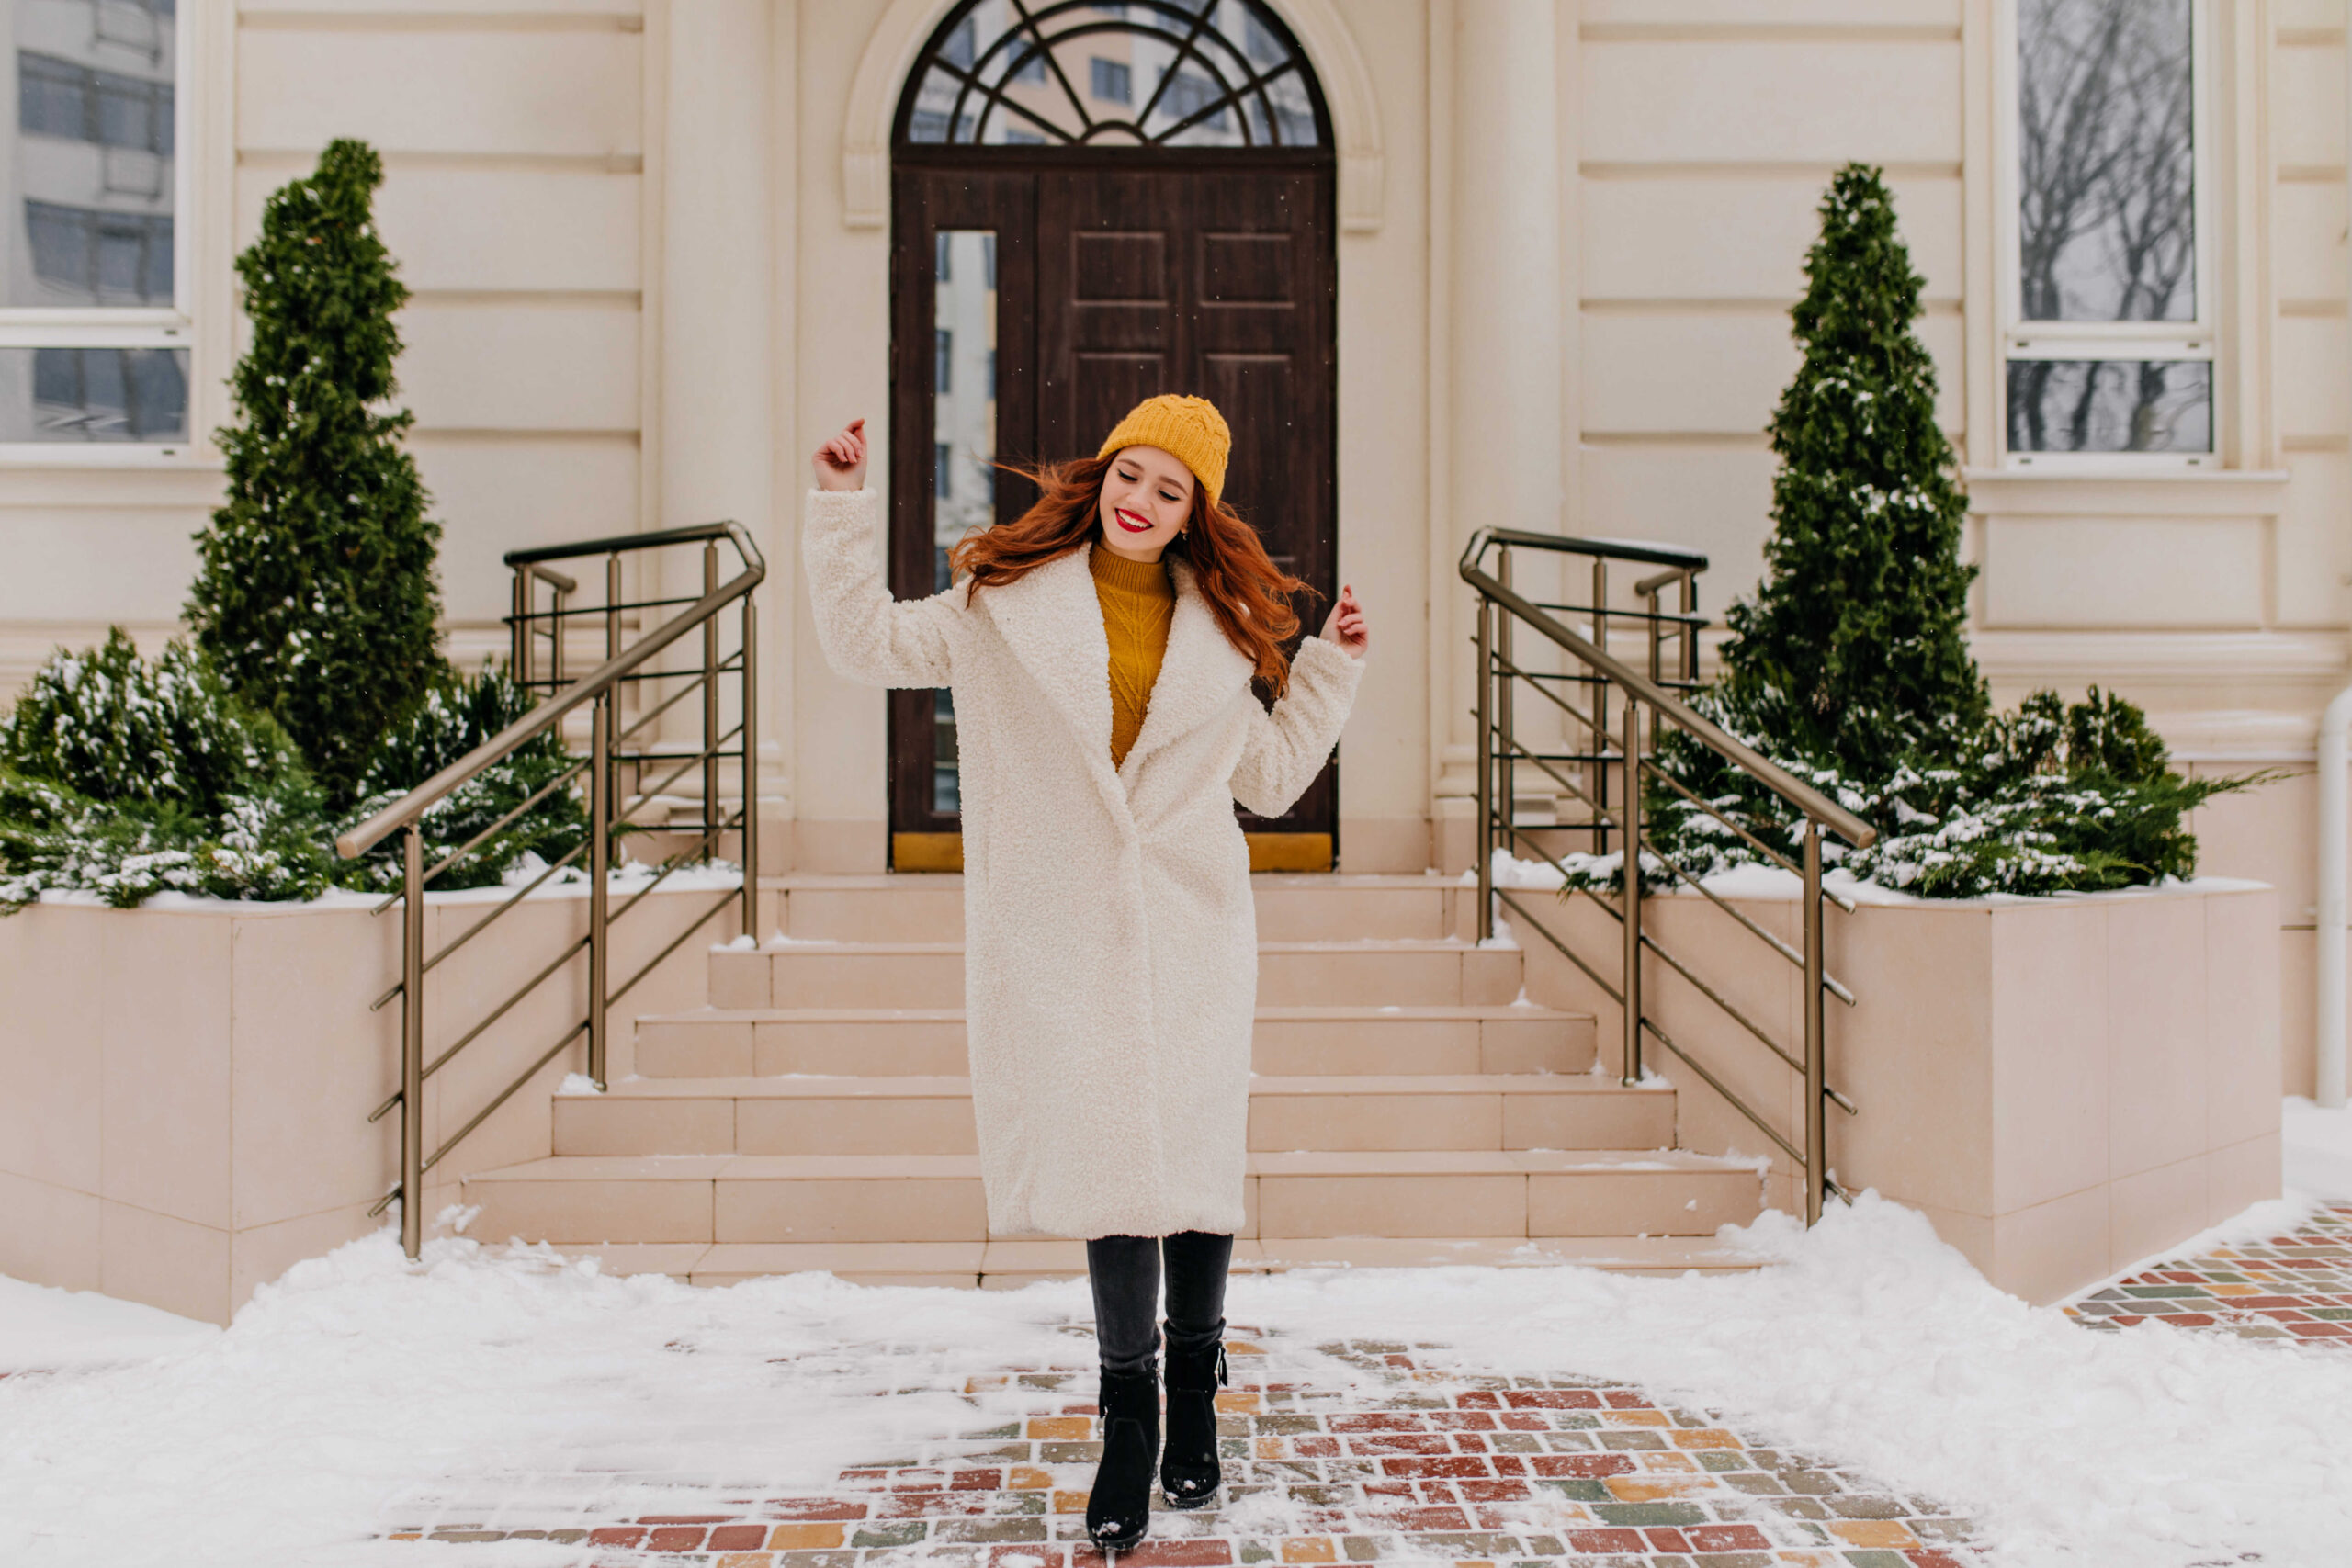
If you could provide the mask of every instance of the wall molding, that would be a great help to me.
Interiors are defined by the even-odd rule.
[[[2085,470],[2076,472],[2045,469],[2031,472],[1975,468],[1962,473],[1971,513],[1982,515],[2117,516],[2276,516],[2284,510],[2291,474],[2284,469],[2183,470],[2154,474]]]
[[[1985,674],[1995,680],[2095,681],[2105,682],[2131,679],[2158,679],[2190,684],[2233,685],[2264,682],[2319,682],[2339,678],[2352,660],[2352,647],[2342,633],[2318,630],[2225,632],[2013,630],[1970,628],[1967,640]]]
[[[887,226],[891,125],[904,84],[922,43],[958,0],[891,0],[873,28],[856,66],[844,109],[841,138],[842,223],[853,230]],[[1331,115],[1339,161],[1338,200],[1340,229],[1346,232],[1374,232],[1383,223],[1385,175],[1381,112],[1368,66],[1335,0],[1269,0],[1294,31],[1316,72]]]

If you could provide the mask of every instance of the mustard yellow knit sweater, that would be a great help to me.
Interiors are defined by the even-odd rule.
[[[1112,552],[1098,541],[1091,547],[1089,562],[1102,611],[1109,647],[1109,676],[1114,718],[1111,752],[1114,767],[1123,762],[1143,726],[1150,694],[1164,658],[1176,594],[1163,562],[1136,562]]]

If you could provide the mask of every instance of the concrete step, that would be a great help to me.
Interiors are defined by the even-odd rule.
[[[661,1273],[697,1285],[725,1286],[751,1279],[820,1270],[857,1283],[1015,1289],[1040,1280],[1079,1278],[1085,1270],[1083,1241],[1052,1239],[914,1243],[705,1243],[569,1245],[562,1249],[571,1256],[595,1256],[609,1274]],[[1703,1239],[1669,1236],[1535,1239],[1514,1237],[1236,1240],[1232,1273],[1251,1274],[1318,1268],[1538,1267],[1578,1266],[1630,1274],[1743,1273],[1761,1267],[1758,1258]]]
[[[971,1154],[977,1149],[967,1078],[960,1077],[797,1077],[622,1079],[602,1094],[559,1094],[553,1100],[553,1152],[558,1156]],[[1588,1075],[1258,1076],[1251,1084],[1248,1146],[1262,1151],[1326,1150],[1660,1149],[1673,1143],[1676,1102],[1670,1088],[1623,1088],[1612,1079]]]
[[[559,1156],[474,1174],[463,1182],[465,1202],[481,1206],[470,1233],[484,1240],[661,1243],[978,1242],[989,1237],[977,1156],[964,1155],[797,1156],[716,1155]],[[1758,1211],[1762,1186],[1755,1166],[1668,1150],[1645,1153],[1498,1151],[1257,1153],[1249,1156],[1243,1235],[1307,1238],[1711,1235],[1722,1224],[1750,1221]]]
[[[1475,1007],[1261,1007],[1257,1012],[1252,1062],[1259,1072],[1277,1074],[1585,1073],[1596,1058],[1595,1025],[1591,1016],[1523,1005]],[[782,1074],[956,1076],[967,1070],[965,1021],[961,1009],[707,1009],[640,1017],[637,1021],[636,1071],[648,1077],[749,1077]]]
[[[1433,940],[1460,933],[1473,897],[1457,879],[1434,875],[1373,875],[1261,874],[1251,878],[1261,940],[1293,942],[1369,938]],[[774,902],[776,932],[797,940],[954,942],[964,937],[961,874],[865,875],[794,874],[762,878],[762,897]]]
[[[1261,942],[1258,1001],[1262,1005],[1452,1006],[1510,1004],[1521,991],[1522,955],[1516,948],[1485,948],[1449,940]],[[709,956],[709,1001],[721,1009],[956,1008],[963,1004],[963,946],[953,942],[788,941],[750,948],[712,948]]]

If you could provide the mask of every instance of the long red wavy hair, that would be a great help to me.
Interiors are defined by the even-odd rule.
[[[1190,564],[1200,590],[1229,642],[1253,662],[1256,679],[1278,696],[1286,685],[1290,663],[1283,646],[1300,627],[1289,597],[1308,586],[1275,566],[1252,525],[1195,482],[1187,526],[1166,548]],[[1100,534],[1100,494],[1116,454],[1033,466],[994,465],[1031,479],[1041,491],[1040,498],[1016,519],[966,535],[949,553],[952,573],[972,578],[972,592],[1013,581],[1052,560],[1090,545]]]

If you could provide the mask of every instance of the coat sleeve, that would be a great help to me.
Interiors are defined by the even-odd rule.
[[[1232,778],[1232,795],[1246,810],[1261,817],[1277,817],[1288,809],[1314,780],[1335,746],[1363,675],[1363,662],[1320,637],[1309,636],[1293,660],[1287,690],[1268,713],[1251,704],[1250,735]]]
[[[944,687],[951,683],[949,627],[965,614],[966,588],[958,584],[923,600],[896,601],[882,580],[874,536],[879,514],[878,494],[870,488],[830,491],[811,487],[804,496],[802,551],[818,640],[832,670],[849,680],[890,687]]]

